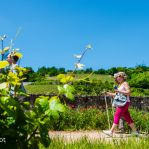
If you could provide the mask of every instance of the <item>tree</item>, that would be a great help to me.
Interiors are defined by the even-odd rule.
[[[30,82],[34,82],[36,80],[35,77],[35,73],[33,69],[31,68],[33,67],[25,67],[28,73],[25,74],[25,78],[27,78],[23,81]]]
[[[41,76],[45,76],[47,73],[47,68],[44,66],[40,68],[37,70],[37,73],[41,75]]]
[[[139,88],[148,89],[149,87],[149,72],[141,72],[143,73],[133,74],[131,75],[131,79],[129,80],[130,86],[137,88]]]
[[[85,73],[89,73],[93,72],[93,69],[91,68],[87,68],[85,71]]]
[[[48,75],[50,76],[54,76],[58,75],[58,69],[57,68],[53,66],[53,67],[48,68]]]
[[[136,66],[134,71],[135,73],[139,73],[147,71],[149,71],[149,67],[148,67],[144,65],[140,65]]]
[[[118,72],[118,71],[116,67],[113,67],[109,69],[108,68],[107,72],[109,75],[113,75]]]
[[[102,68],[100,69],[99,69],[96,71],[94,72],[97,74],[106,74],[106,70]]]
[[[65,74],[66,72],[65,73],[65,68],[59,68],[58,70],[58,74]]]

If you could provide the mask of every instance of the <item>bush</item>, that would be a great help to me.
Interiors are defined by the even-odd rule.
[[[86,79],[86,81],[76,81],[73,83],[75,90],[75,94],[78,95],[101,95],[104,90],[112,90],[113,86],[113,83],[109,83],[108,81],[103,82],[100,80],[93,79],[93,80]]]
[[[74,110],[69,108],[65,113],[66,114],[61,114],[60,119],[56,121],[50,121],[54,123],[50,124],[50,129],[57,130],[83,130],[100,129],[105,129],[107,126],[106,115],[104,114],[99,110],[95,108],[84,109],[82,108]]]
[[[107,114],[105,110],[104,111],[93,107],[86,109],[82,108],[74,109],[69,108],[66,112],[61,114],[59,120],[51,120],[49,126],[50,129],[53,130],[99,130],[108,129],[109,126],[108,125]],[[130,109],[130,113],[132,117],[134,120],[136,126],[139,131],[144,131],[149,133],[149,113],[143,111],[139,111],[135,109]],[[112,125],[113,121],[113,113],[112,109],[107,110],[109,111],[110,125]],[[130,129],[126,123],[125,124],[126,131],[129,131]]]
[[[149,96],[149,90],[148,89],[136,88],[131,88],[131,96]]]
[[[129,80],[130,86],[137,88],[139,88],[148,89],[149,87],[149,71],[147,72],[145,72],[136,74],[132,74],[131,76],[131,80]]]

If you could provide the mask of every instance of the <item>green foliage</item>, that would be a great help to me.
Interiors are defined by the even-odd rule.
[[[148,134],[149,132],[149,113],[147,112],[142,111],[133,109],[130,109],[130,112],[134,120],[136,126],[138,130],[147,132]]]
[[[89,78],[91,80],[99,80],[103,82],[107,81],[110,82],[114,82],[114,80],[113,76],[109,75],[105,74],[107,75],[97,74],[95,72],[90,75],[91,74],[84,74],[86,73],[80,74],[75,74],[75,80],[81,80],[85,78]]]
[[[61,74],[60,76],[65,76],[61,81],[61,83],[58,80],[58,78],[54,77],[50,77],[49,80],[39,82],[35,82],[30,85],[26,86],[26,88],[29,94],[54,94],[58,93],[58,91],[56,85],[58,85],[62,83],[65,83],[70,80],[72,81],[76,91],[75,92],[76,95],[100,95],[102,92],[102,90],[112,90],[113,88],[114,80],[112,76],[110,75],[103,75],[91,74],[93,75],[87,74],[75,74],[75,78],[70,79],[71,77],[69,79],[68,75]],[[131,96],[149,96],[149,88],[148,83],[149,85],[148,79],[149,77],[148,76],[149,72],[148,71],[141,73],[135,74],[137,73],[132,74],[131,73],[131,71],[127,71],[128,74],[131,74],[131,75],[128,75],[128,81],[130,85],[131,89]],[[5,78],[1,79],[4,80]],[[89,79],[88,77],[89,75]]]
[[[71,109],[72,108],[67,109],[65,113],[61,114],[60,115],[60,119],[50,121],[49,126],[51,130],[101,130],[108,129],[108,125],[107,114],[105,110],[101,110],[96,108],[96,107],[93,106],[89,108],[85,108]],[[130,113],[133,119],[138,130],[141,131],[149,133],[149,113],[147,112],[141,111],[134,109],[130,109]],[[111,126],[113,122],[113,113],[112,109],[109,109],[109,114],[110,122]],[[130,129],[126,123],[125,124],[126,131],[129,131]]]
[[[73,83],[75,90],[75,94],[78,95],[95,95],[97,96],[102,94],[104,90],[112,90],[113,86],[113,83],[109,83],[108,81],[104,82],[103,82],[99,80],[93,79],[95,80],[90,80],[89,78],[85,79],[87,80],[77,81]]]
[[[135,67],[134,72],[135,73],[140,73],[144,72],[149,71],[149,67],[148,67],[144,65],[139,65]]]
[[[60,80],[59,81],[64,85],[58,85],[59,96],[60,95],[65,94],[63,95],[67,96],[65,97],[71,100],[75,99],[74,98],[74,94],[73,96],[74,90],[75,92],[73,85],[72,87],[71,83],[74,79],[75,78],[71,75],[67,75],[61,74],[56,77]]]
[[[45,147],[49,145],[50,142],[48,134],[48,125],[50,122],[50,118],[52,115],[53,119],[55,119],[59,118],[59,112],[63,112],[65,111],[65,107],[64,105],[60,103],[60,101],[58,97],[53,97],[49,99],[49,97],[40,96],[40,97],[36,99],[35,104],[33,108],[29,107],[31,106],[28,102],[24,102],[20,103],[17,99],[9,96],[1,96],[0,103],[0,109],[1,117],[0,124],[1,122],[0,128],[0,132],[1,136],[5,137],[7,142],[7,146],[11,146],[12,149],[14,147],[9,140],[14,140],[13,141],[13,144],[17,144],[18,147],[28,148],[32,146],[33,148],[33,142],[39,143],[39,141],[43,143]],[[41,136],[37,139],[36,137],[37,135]]]
[[[113,67],[106,70],[107,69],[99,68],[98,70],[94,70],[95,75],[96,74],[103,74],[112,75],[117,72],[120,71],[121,71],[125,72],[128,76],[134,73],[137,73],[149,71],[149,67],[144,65],[139,65],[133,68],[121,67]],[[42,76],[47,76],[45,75],[51,76],[55,76],[59,74],[65,74],[73,71],[71,70],[67,70],[66,72],[65,68],[57,68],[53,66],[54,67],[48,67],[42,66],[44,67],[39,68],[36,73],[41,75]],[[93,70],[92,68],[86,68],[86,70],[77,70],[73,73],[78,74],[87,74],[92,72]]]
[[[100,110],[96,109],[87,109],[81,108],[79,109],[74,110],[70,109],[67,109],[66,112],[60,115],[60,119],[54,120],[49,124],[51,129],[58,130],[82,130],[99,129],[105,129],[107,126],[106,119],[106,115],[101,112]]]
[[[22,91],[20,91],[20,86],[22,82],[25,78],[24,79],[24,74],[27,72],[25,68],[22,68],[17,66],[15,69],[15,73],[11,72],[11,71],[1,75],[3,79],[4,77],[6,82],[2,83],[0,87],[0,133],[3,138],[6,138],[6,144],[2,143],[0,145],[1,148],[34,148],[38,148],[39,141],[40,142],[46,147],[48,147],[50,143],[50,139],[48,133],[48,126],[52,117],[54,119],[58,119],[59,117],[59,113],[65,112],[65,106],[61,103],[59,98],[58,96],[54,96],[50,98],[49,97],[41,96],[36,99],[35,102],[34,106],[31,106],[29,102],[22,101],[20,98],[22,95],[26,97],[26,93],[22,94]],[[72,88],[71,86],[66,84],[68,86],[64,88],[66,89],[67,93],[72,93]],[[14,93],[11,97],[10,92],[11,87],[14,87]],[[2,65],[3,67],[3,62]]]
[[[117,139],[107,140],[100,138],[102,139],[92,140],[88,139],[85,137],[84,137],[79,140],[75,141],[73,141],[66,143],[67,142],[63,139],[53,139],[52,143],[50,144],[49,149],[92,149],[90,148],[97,149],[129,149],[148,149],[149,147],[149,139],[147,138],[133,138],[123,139],[125,138]],[[40,147],[42,149],[44,149],[44,146],[43,148],[41,144]]]
[[[55,85],[26,85],[25,88],[26,89],[28,94],[42,94],[46,95],[53,94],[58,94],[57,86]]]
[[[37,72],[39,74],[42,76],[46,76],[48,73],[48,76],[55,76],[59,74],[65,74],[65,68],[59,68],[59,69],[55,67],[49,67],[47,68],[43,66],[44,67],[39,68]]]
[[[74,90],[73,88],[73,94],[80,95],[80,94],[87,95],[100,95],[101,93],[104,89],[109,90],[111,90],[113,87],[113,79],[111,76],[107,75],[103,75],[91,74],[93,75],[87,74],[76,74],[74,79],[72,76],[64,75],[66,74],[61,74],[56,77],[50,77],[50,79],[45,81],[42,81],[34,82],[30,85],[26,85],[25,87],[27,91],[28,94],[57,94],[58,92],[58,91],[63,94],[65,89],[62,87],[64,87],[63,82],[69,82],[73,81],[73,83],[71,85],[76,89]],[[61,79],[60,79],[61,77],[62,76],[65,78]],[[61,80],[61,82],[59,81],[60,80]],[[89,79],[88,77],[89,75]],[[59,80],[58,79],[59,78]]]
[[[51,85],[54,84],[52,85],[59,84],[57,81],[58,80],[54,80],[50,79],[52,80],[47,80],[41,81],[31,82],[31,85]]]
[[[7,148],[38,148],[39,141],[45,146],[43,147],[48,147],[50,143],[48,132],[50,122],[55,120],[59,120],[60,116],[59,114],[66,111],[66,106],[61,103],[60,97],[65,96],[72,101],[74,98],[74,87],[72,86],[72,82],[74,79],[73,73],[68,75],[62,74],[58,75],[57,78],[59,83],[58,90],[58,95],[50,98],[49,97],[41,96],[35,99],[34,106],[32,106],[27,102],[22,101],[20,98],[22,95],[26,95],[24,92],[24,94],[19,90],[23,80],[26,80],[35,75],[31,68],[27,68],[27,69],[16,66],[14,71],[8,71],[4,74],[2,74],[2,79],[3,84],[1,84],[0,93],[1,98],[0,99],[0,117],[1,115],[0,124],[0,134],[9,142],[6,144],[1,144]],[[59,74],[59,72],[64,73],[66,71],[62,68],[58,70],[54,67],[50,68],[50,70],[43,67],[38,70],[37,75],[35,81],[39,76],[39,81],[41,81],[45,74],[50,76]],[[1,60],[0,64],[0,68],[4,68],[10,63]],[[22,57],[22,53],[15,53],[19,58]],[[10,92],[13,87],[13,95],[10,95]],[[25,73],[27,78],[23,77]],[[3,81],[5,79],[6,83]],[[31,80],[34,78],[30,79]]]
[[[0,61],[0,69],[4,68],[10,64],[6,61]]]
[[[131,88],[131,96],[149,96],[149,89],[135,88]]]
[[[74,98],[74,88],[72,85],[72,81],[74,80],[73,71],[70,75],[65,75],[65,69],[61,67],[58,71],[55,67],[47,68],[43,67],[38,70],[36,75],[30,67],[26,69],[18,66],[15,66],[14,70],[8,71],[1,75],[2,77],[1,82],[4,84],[1,84],[0,89],[0,134],[5,138],[8,143],[6,144],[1,144],[7,148],[19,148],[23,149],[30,148],[38,148],[39,141],[45,146],[43,147],[48,147],[50,143],[49,135],[48,134],[49,124],[52,118],[54,120],[59,120],[59,114],[65,111],[66,106],[63,105],[60,100],[60,97],[65,96],[72,101]],[[60,84],[58,87],[58,95],[50,98],[49,97],[41,96],[36,99],[35,100],[34,106],[32,106],[27,102],[22,101],[22,95],[27,96],[24,92],[23,94],[21,90],[22,80],[31,80],[33,81],[37,79],[40,81],[48,75],[51,76],[59,74],[59,73],[63,73],[57,77]],[[12,65],[15,64],[10,55],[10,61],[0,61],[0,69],[4,68],[10,64],[10,66],[12,61]],[[15,51],[10,53],[19,57],[17,58],[22,58],[23,55]],[[88,45],[83,54],[78,62],[80,62],[87,49],[91,49],[91,45]],[[7,50],[8,52],[9,47],[1,50],[2,57]],[[25,73],[27,78],[25,78]],[[11,92],[13,88],[13,93]],[[5,80],[5,82],[2,81]]]
[[[131,80],[129,81],[130,85],[131,86],[137,88],[149,89],[149,71],[147,72],[145,72],[136,74],[132,74],[131,76]]]

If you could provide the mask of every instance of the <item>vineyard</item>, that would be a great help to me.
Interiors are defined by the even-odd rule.
[[[87,74],[76,74],[75,77],[74,84],[76,91],[76,95],[82,95],[80,94],[89,95],[101,95],[101,92],[104,90],[112,90],[114,85],[114,81],[113,76],[109,75],[105,75],[91,74],[93,75]],[[45,79],[41,81],[37,81],[33,82],[29,85],[26,85],[25,87],[27,91],[28,94],[54,94],[58,93],[57,86],[59,83],[57,78],[53,76],[54,77],[45,77]],[[134,96],[149,96],[149,90],[147,84],[149,83],[148,78],[146,78],[149,73],[146,73],[144,76],[143,72],[141,76],[141,74],[135,75],[137,78],[133,77],[132,79],[129,79],[130,84],[131,88],[131,95]],[[88,82],[84,82],[81,80],[85,78],[87,81],[88,79]],[[137,81],[137,79],[141,79]],[[142,75],[142,80],[141,78]]]

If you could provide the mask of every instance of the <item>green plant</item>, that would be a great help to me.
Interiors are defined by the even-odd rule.
[[[37,148],[39,142],[41,142],[46,147],[48,146],[50,142],[48,134],[48,127],[47,127],[50,121],[50,117],[52,117],[55,119],[59,118],[59,112],[64,112],[65,110],[65,106],[60,102],[60,98],[58,96],[50,97],[52,98],[41,96],[36,99],[34,106],[32,108],[29,102],[18,101],[20,100],[20,96],[22,96],[22,92],[18,89],[21,83],[21,78],[18,77],[18,74],[20,74],[19,70],[23,70],[19,66],[17,74],[10,73],[8,74],[7,79],[7,83],[13,85],[14,85],[16,94],[16,96],[10,96],[9,94],[9,90],[6,85],[3,89],[0,90],[0,118],[1,116],[0,125],[0,133],[5,139],[6,137],[6,144],[0,144],[2,146],[4,146],[8,148]]]
[[[48,147],[50,143],[50,139],[48,133],[48,125],[50,121],[50,119],[52,116],[54,120],[59,118],[59,113],[64,112],[65,110],[65,105],[62,104],[60,100],[59,96],[54,96],[50,98],[49,97],[41,96],[36,99],[35,102],[34,106],[31,106],[29,102],[25,101],[22,101],[22,97],[28,96],[20,90],[20,87],[22,82],[25,78],[24,77],[25,73],[27,73],[26,69],[18,66],[17,67],[16,65],[14,73],[13,71],[8,71],[4,73],[1,73],[2,78],[5,78],[0,87],[0,133],[3,138],[5,138],[5,143],[0,144],[1,148],[19,148],[23,149],[28,148],[38,148],[39,141],[40,142],[46,147]],[[0,61],[0,68],[3,69],[9,65],[10,64],[6,61]],[[13,55],[15,55],[19,57],[19,58],[22,57],[22,54],[17,52],[13,49]],[[11,96],[10,92],[13,87],[14,92]]]
[[[147,72],[137,73],[139,74],[135,73],[130,76],[132,77],[131,78],[129,82],[132,87],[139,88],[148,89],[149,87],[149,71],[145,71]]]
[[[30,148],[38,148],[39,141],[46,147],[48,147],[50,143],[50,139],[48,134],[49,124],[51,121],[51,119],[55,120],[59,119],[60,115],[59,114],[66,111],[66,105],[61,103],[61,96],[65,95],[68,99],[73,100],[75,95],[73,95],[74,89],[71,83],[74,79],[73,73],[67,75],[61,74],[57,77],[61,83],[58,87],[58,94],[50,98],[45,96],[41,96],[36,99],[34,106],[31,106],[29,102],[22,100],[22,96],[28,96],[20,90],[21,82],[26,79],[24,76],[27,71],[26,69],[18,66],[17,65],[13,71],[8,71],[5,73],[1,74],[2,78],[6,81],[1,84],[0,93],[0,133],[3,138],[6,138],[6,143],[0,144],[4,148],[19,148],[23,149]],[[8,61],[0,61],[0,69],[3,69],[9,65]],[[17,52],[18,51],[14,50],[10,53],[20,58],[22,57],[22,54]],[[77,63],[75,69],[75,70],[80,67],[80,63]],[[13,87],[14,92],[11,96],[10,92]],[[2,48],[2,54],[5,52]],[[88,47],[83,54],[84,55]],[[78,61],[80,62],[82,58]]]
[[[103,139],[94,140],[90,140],[85,137],[81,139],[80,140],[66,143],[67,142],[63,139],[53,139],[52,143],[50,144],[49,148],[56,149],[60,148],[63,149],[63,148],[68,149],[73,149],[71,148],[80,149],[92,149],[90,148],[97,149],[117,149],[115,148],[124,149],[148,149],[149,147],[149,142],[148,138],[135,138],[121,139],[113,139],[110,141],[109,139],[108,141]],[[41,144],[40,147],[41,149],[45,149],[44,148]]]
[[[60,115],[60,119],[55,119],[57,120],[52,119],[49,124],[49,128],[52,130],[73,130],[71,131],[78,130],[101,130],[108,129],[108,121],[106,113],[106,111],[102,109],[102,110],[95,107],[96,106],[92,106],[88,108],[78,108],[76,109],[72,108],[68,108],[65,113],[61,113]],[[149,113],[147,112],[141,111],[134,109],[130,109],[130,112],[132,117],[134,121],[138,131],[143,132],[149,133]],[[111,109],[107,109],[109,110],[109,115],[110,123],[112,126],[113,120],[113,110]],[[127,132],[131,130],[130,129],[126,122],[125,124],[125,129]]]

